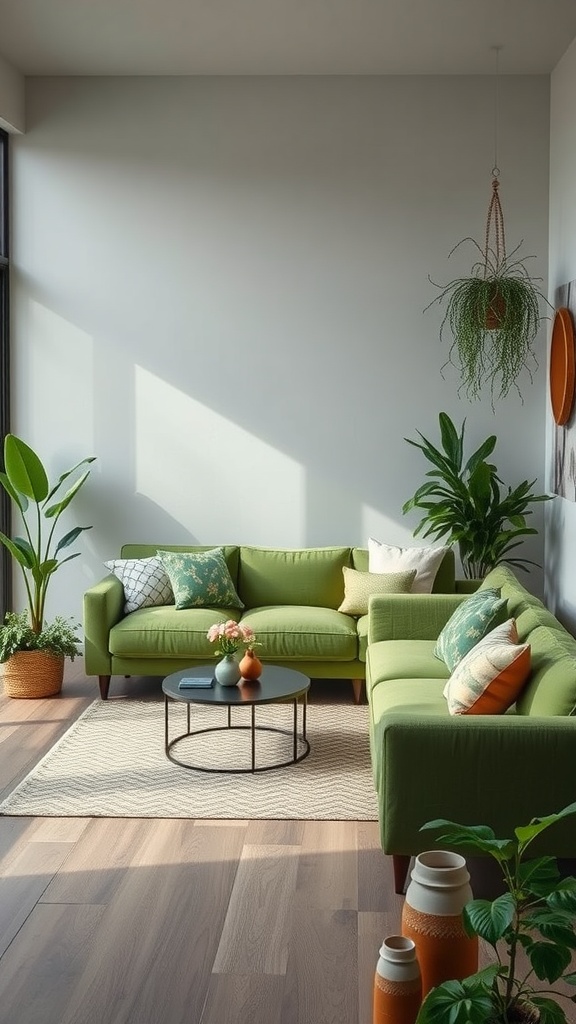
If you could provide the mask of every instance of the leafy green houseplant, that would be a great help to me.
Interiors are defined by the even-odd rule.
[[[78,651],[77,626],[58,616],[49,626],[45,622],[45,605],[49,584],[55,572],[66,562],[78,556],[79,552],[60,557],[88,527],[75,526],[56,541],[55,533],[59,520],[89,476],[90,470],[82,468],[94,461],[95,456],[84,459],[70,470],[64,472],[54,484],[50,484],[43,464],[38,455],[18,437],[8,433],[4,445],[4,471],[0,473],[0,483],[10,498],[22,521],[24,535],[12,539],[0,532],[0,540],[22,572],[28,603],[27,611],[19,614],[8,612],[0,631],[0,663],[10,663],[18,654],[36,652],[58,658],[63,673],[64,656],[73,658]],[[73,483],[62,493],[63,484],[80,471]],[[17,668],[13,664],[10,670],[5,666],[5,683]],[[10,695],[24,696],[29,694],[18,692]]]
[[[463,910],[464,927],[470,936],[476,935],[494,949],[495,963],[460,981],[447,981],[430,991],[419,1012],[416,1024],[511,1024],[518,1021],[533,1024],[566,1024],[566,1017],[561,1005],[549,995],[576,1002],[576,996],[568,996],[553,987],[558,981],[576,986],[576,971],[570,970],[576,944],[576,877],[561,878],[555,859],[548,856],[525,860],[526,850],[537,836],[561,819],[576,813],[576,802],[558,812],[515,828],[512,839],[498,839],[488,825],[468,826],[441,819],[427,822],[422,829],[441,830],[437,840],[449,847],[460,847],[493,857],[501,867],[505,891],[494,900],[474,899]]]
[[[502,561],[523,569],[534,562],[513,554],[525,536],[537,534],[537,530],[527,525],[531,505],[547,500],[552,496],[532,494],[531,489],[536,481],[523,481],[514,488],[504,486],[494,465],[487,460],[494,450],[498,439],[492,434],[466,460],[464,453],[465,420],[459,432],[446,412],[441,412],[439,416],[441,447],[437,447],[418,431],[420,442],[406,438],[407,442],[421,451],[433,468],[425,474],[429,478],[401,508],[405,515],[415,508],[423,510],[424,514],[413,534],[447,540],[449,544],[457,544],[465,578],[480,578]]]

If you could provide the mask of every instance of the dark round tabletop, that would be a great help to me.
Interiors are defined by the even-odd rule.
[[[163,692],[174,699],[188,703],[218,705],[256,705],[297,698],[307,693],[310,687],[310,679],[302,673],[292,669],[270,665],[265,665],[260,679],[256,681],[242,680],[235,686],[223,686],[214,680],[212,687],[206,688],[179,689],[179,683],[182,678],[189,677],[213,679],[214,665],[201,665],[191,667],[169,675],[163,680],[162,687]]]

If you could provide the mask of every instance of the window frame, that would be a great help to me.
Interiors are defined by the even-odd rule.
[[[0,127],[0,443],[3,451],[4,439],[10,428],[10,263],[9,150],[9,133]],[[3,544],[0,548],[0,622],[3,622],[6,611],[10,610],[12,591],[12,560]],[[11,509],[10,500],[4,489],[0,487],[0,530],[7,535],[11,536]]]

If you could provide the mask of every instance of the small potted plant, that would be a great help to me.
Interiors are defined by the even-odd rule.
[[[66,481],[96,457],[88,457],[60,476],[54,486],[49,483],[46,471],[38,455],[18,437],[8,433],[4,445],[4,472],[0,472],[0,482],[22,519],[25,536],[12,539],[0,532],[0,540],[22,571],[29,608],[21,613],[8,612],[0,629],[0,661],[3,665],[4,688],[6,695],[16,697],[45,697],[58,693],[62,685],[65,656],[72,658],[79,652],[78,625],[59,616],[50,624],[45,623],[45,604],[50,580],[62,564],[78,556],[78,552],[60,559],[59,554],[70,547],[81,533],[90,527],[77,526],[69,530],[57,543],[54,536],[57,523],[89,476],[89,470],[85,470],[58,500],[55,496]]]
[[[489,826],[467,826],[441,819],[428,822],[421,828],[440,830],[437,841],[449,847],[454,846],[492,856],[501,868],[505,891],[493,900],[475,899],[465,905],[463,912],[463,922],[468,935],[477,936],[494,948],[495,963],[460,981],[448,981],[432,989],[424,1001],[417,1017],[417,1024],[557,1024],[566,1024],[566,1016],[560,1004],[548,995],[576,1002],[576,996],[568,996],[552,987],[559,981],[576,986],[576,972],[570,969],[576,943],[576,878],[561,878],[555,859],[549,855],[527,860],[524,853],[536,837],[560,820],[576,813],[576,802],[558,812],[517,827],[511,839],[498,839]]]
[[[419,432],[420,442],[405,438],[407,442],[421,451],[433,468],[426,474],[429,478],[401,508],[404,515],[416,507],[425,513],[414,531],[414,535],[432,536],[436,539],[446,538],[449,544],[458,544],[464,576],[470,579],[482,578],[495,566],[504,561],[525,571],[532,562],[514,554],[524,536],[537,534],[537,529],[528,526],[526,517],[532,514],[531,505],[548,500],[551,496],[530,493],[535,481],[523,481],[514,488],[504,488],[495,466],[487,460],[494,450],[497,440],[492,434],[465,461],[464,450],[465,420],[459,432],[446,412],[441,412],[439,418],[441,448],[435,446]]]

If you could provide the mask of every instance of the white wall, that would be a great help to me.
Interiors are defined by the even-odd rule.
[[[551,78],[550,248],[549,275],[550,298],[557,288],[576,279],[576,113],[574,105],[576,90],[576,39],[554,71]],[[576,503],[558,497],[547,509],[546,524],[546,593],[548,602],[572,632],[576,632],[576,579],[574,567],[576,556]],[[552,480],[552,461],[550,449],[547,456],[547,476]],[[551,450],[552,417],[548,413],[548,446]]]
[[[4,58],[0,57],[0,127],[8,131],[23,132],[25,128],[25,81],[23,75],[9,64]]]
[[[449,347],[437,339],[441,312],[421,312],[436,293],[426,276],[442,281],[469,270],[471,250],[446,259],[453,244],[467,234],[483,237],[493,158],[493,82],[486,78],[295,78],[45,79],[28,82],[26,135],[14,144],[14,430],[40,450],[56,473],[90,452],[99,458],[70,522],[93,523],[79,558],[57,577],[51,610],[79,614],[81,593],[126,540],[278,545],[365,544],[369,534],[391,543],[410,544],[417,516],[404,520],[400,510],[429,467],[402,439],[418,430],[435,438],[440,409],[466,422],[471,445],[497,432],[496,460],[505,481],[538,478],[537,489],[544,487],[545,339],[540,342],[541,370],[524,388],[525,404],[514,395],[496,407],[458,400],[456,371],[439,372]],[[525,238],[525,252],[539,254],[533,271],[546,276],[548,212],[548,78],[502,79],[500,155],[503,200],[510,246]],[[541,537],[524,552],[542,561]]]

